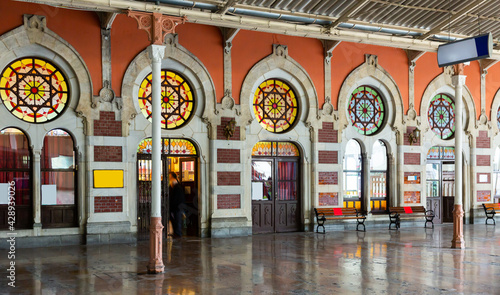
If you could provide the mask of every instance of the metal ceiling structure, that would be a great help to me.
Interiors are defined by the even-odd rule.
[[[171,15],[188,17],[188,21],[225,27],[230,27],[308,37],[327,40],[338,40],[390,46],[413,50],[436,51],[438,45],[448,41],[464,38],[491,31],[495,43],[499,43],[500,31],[500,7],[497,0],[352,0],[199,0],[192,1],[180,0],[16,0],[27,2],[40,3],[60,7],[112,12],[123,12],[127,9],[141,11],[158,12]],[[500,51],[495,50],[494,57],[500,60]]]

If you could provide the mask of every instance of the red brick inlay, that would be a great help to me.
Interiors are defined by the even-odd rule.
[[[94,198],[94,212],[97,213],[120,212],[123,212],[123,197],[121,196],[106,196],[100,197],[98,196]]]
[[[240,200],[241,198],[240,194],[224,194],[222,195],[217,195],[217,209],[237,209],[241,208],[241,204]]]
[[[240,172],[217,172],[217,185],[220,186],[239,186],[240,184]]]
[[[122,147],[120,146],[94,146],[94,161],[97,162],[122,162]]]

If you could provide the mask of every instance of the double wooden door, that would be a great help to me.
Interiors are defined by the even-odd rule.
[[[169,172],[175,172],[179,180],[185,191],[185,207],[183,208],[186,218],[185,222],[186,226],[186,234],[191,235],[198,235],[198,222],[197,173],[197,158],[191,157],[169,157],[162,154],[161,177],[161,191],[162,200],[161,205],[162,219],[162,223],[164,227],[164,234],[167,234],[167,226],[169,219],[168,197],[169,189]],[[152,164],[151,155],[145,154],[138,154],[138,195],[137,214],[138,236],[138,240],[144,240],[149,238],[149,231],[151,211],[151,196],[152,186],[151,178]]]
[[[262,233],[289,232],[301,230],[300,207],[301,200],[299,158],[254,158],[252,161],[252,217],[253,233]]]
[[[428,160],[426,169],[427,199],[427,209],[433,209],[435,216],[434,222],[439,224],[440,223],[453,222],[453,213],[455,190],[454,182],[455,184],[455,166],[454,161],[443,161],[439,160],[433,161]]]

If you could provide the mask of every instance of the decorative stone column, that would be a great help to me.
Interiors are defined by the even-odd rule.
[[[463,152],[462,154],[463,146],[463,139],[464,129],[462,117],[463,111],[463,106],[462,91],[466,78],[463,74],[464,64],[454,65],[454,75],[452,78],[452,82],[455,88],[455,122],[456,126],[455,139],[455,194],[453,216],[453,233],[452,248],[464,248],[463,227],[463,218],[464,214],[462,201],[463,197],[462,183],[463,177],[463,168],[462,164]]]
[[[162,257],[162,234],[163,226],[161,223],[161,150],[162,146],[161,141],[161,70],[161,64],[165,51],[165,46],[159,45],[149,45],[148,50],[149,57],[152,61],[152,196],[150,230],[150,260],[148,266],[148,273],[160,273],[164,271],[164,267]]]
[[[41,220],[41,150],[33,150],[33,184],[32,182],[33,188],[33,212],[34,222],[33,226],[35,233],[35,235],[39,235],[42,227]]]

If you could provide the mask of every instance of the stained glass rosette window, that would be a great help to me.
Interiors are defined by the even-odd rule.
[[[194,111],[195,104],[195,100],[192,92],[192,88],[184,78],[175,72],[166,70],[161,70],[161,99],[162,111],[161,109],[162,118],[161,125],[163,129],[173,129],[181,127],[184,123],[188,122]],[[141,83],[138,95],[139,105],[144,116],[150,121],[152,120],[152,74],[149,74]]]
[[[354,90],[351,96],[348,108],[349,117],[353,126],[360,134],[367,135],[372,135],[380,129],[385,119],[385,106],[381,97],[377,91],[369,86],[360,86]]]
[[[299,110],[297,97],[289,85],[280,80],[274,79],[268,79],[259,85],[254,95],[253,106],[255,116],[261,126],[266,130],[275,133],[280,133],[284,132],[293,126],[296,120]]]
[[[428,112],[428,119],[429,125],[431,129],[436,135],[442,139],[448,139],[454,135],[455,129],[455,105],[453,99],[448,96],[444,94],[438,94],[431,100]]]
[[[68,103],[69,91],[67,80],[64,74],[56,66],[41,58],[30,57],[28,58],[21,58],[8,65],[2,72],[0,79],[0,96],[8,111],[18,118],[31,123],[43,123],[54,119],[63,112]]]

